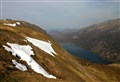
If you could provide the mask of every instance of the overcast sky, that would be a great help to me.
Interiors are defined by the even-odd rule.
[[[48,2],[40,2],[41,0],[14,0],[15,1],[9,0],[2,0],[2,19],[11,19],[22,20],[30,22],[39,26],[46,30],[57,29],[65,29],[70,28],[68,29],[75,28],[80,28],[93,24],[105,21],[106,20],[118,18],[120,18],[120,2],[118,2],[118,0],[98,0],[84,0],[80,2],[71,2],[76,0],[58,0],[50,2],[52,0],[43,0],[41,1],[50,1]],[[57,1],[62,1],[60,2],[56,2]],[[77,0],[79,1],[81,0]],[[30,1],[32,2],[29,2]]]

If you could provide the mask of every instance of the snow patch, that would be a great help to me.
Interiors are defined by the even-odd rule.
[[[5,49],[6,50],[10,52],[12,52],[13,57],[14,56],[17,56],[21,58],[19,59],[27,62],[27,63],[30,67],[32,69],[36,72],[39,73],[48,78],[52,78],[56,79],[56,77],[47,73],[44,69],[45,68],[43,68],[30,56],[35,54],[33,53],[32,48],[32,47],[28,45],[21,45],[7,42],[7,44],[8,46],[3,45],[3,46]],[[22,66],[17,66],[19,65],[15,66],[19,69]],[[15,61],[12,62],[17,63]],[[9,46],[11,47],[8,47]]]
[[[20,22],[16,22],[17,25],[20,25]]]
[[[4,25],[11,26],[15,27],[16,25],[16,23],[12,24],[4,23]]]
[[[3,25],[11,26],[15,27],[16,25],[20,25],[20,22],[17,22],[12,24],[8,23],[3,23]]]
[[[25,39],[29,40],[27,41],[33,44],[33,45],[44,51],[52,56],[54,56],[55,53],[56,55],[56,53],[52,47],[51,45],[53,44],[48,40],[48,42],[47,42],[33,38],[28,37]]]
[[[13,64],[17,65],[15,67],[22,71],[26,71],[27,69],[27,67],[26,66],[22,64],[17,62],[16,60],[12,60]]]

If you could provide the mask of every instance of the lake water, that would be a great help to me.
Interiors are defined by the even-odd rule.
[[[61,43],[61,46],[70,53],[75,55],[76,56],[80,58],[82,58],[86,60],[90,61],[94,63],[104,64],[108,64],[113,63],[108,61],[107,61],[103,59],[99,56],[90,52],[89,51],[82,48],[76,46],[72,44],[66,43]]]

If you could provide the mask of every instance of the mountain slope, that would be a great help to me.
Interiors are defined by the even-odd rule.
[[[120,69],[118,64],[114,65],[99,65],[91,63],[81,59],[77,59],[77,58],[71,55],[59,46],[46,32],[41,29],[37,30],[39,27],[30,28],[28,27],[32,25],[24,21],[6,20],[0,20],[0,82],[114,82],[119,82],[120,80],[119,76],[120,74]]]
[[[58,37],[56,32],[55,37],[53,32],[52,36],[55,38],[53,39],[55,39],[59,42],[70,42],[76,45],[80,46],[89,50],[92,52],[97,54],[104,58],[104,59],[115,62],[120,62],[120,46],[119,48],[120,42],[120,19],[114,19],[116,20],[111,20],[98,24],[93,25],[82,29],[78,29],[77,31],[69,32],[70,33],[63,32],[63,35],[60,35],[61,33],[58,34]],[[63,36],[66,38],[62,38],[62,36]]]

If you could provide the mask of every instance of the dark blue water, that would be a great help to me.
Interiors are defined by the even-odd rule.
[[[70,53],[75,55],[76,56],[80,58],[82,58],[86,60],[90,61],[94,63],[104,64],[108,64],[113,63],[108,61],[107,61],[103,59],[99,56],[90,52],[89,51],[82,48],[76,46],[72,44],[64,43],[62,43],[61,46]]]

